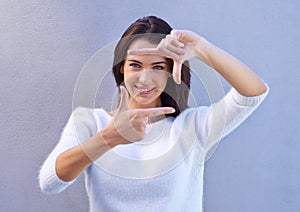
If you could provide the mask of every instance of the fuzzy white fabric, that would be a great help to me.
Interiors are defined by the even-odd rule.
[[[237,127],[259,106],[266,96],[268,91],[259,96],[251,97],[244,97],[232,88],[223,99],[208,107],[189,108],[182,112],[176,119],[170,117],[149,125],[145,139],[135,143],[117,146],[106,153],[85,170],[85,176],[86,188],[90,204],[90,211],[156,211],[172,212],[179,211],[202,211],[203,181],[204,164],[214,151],[220,139],[228,134]],[[56,176],[55,165],[57,156],[68,149],[78,145],[106,126],[112,120],[111,116],[103,109],[78,108],[72,114],[63,131],[60,141],[48,157],[41,168],[39,177],[41,189],[48,193],[56,193],[60,192],[72,184],[74,180],[70,182],[64,182]]]

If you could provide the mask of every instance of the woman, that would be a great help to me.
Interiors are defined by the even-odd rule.
[[[58,144],[44,163],[40,172],[40,184],[43,191],[51,193],[58,193],[73,183],[80,174],[84,172],[91,211],[202,211],[202,202],[204,161],[209,151],[219,140],[241,124],[260,104],[267,94],[268,88],[260,78],[248,67],[240,61],[212,44],[202,37],[190,31],[174,30],[164,21],[154,16],[149,16],[136,21],[126,30],[115,49],[113,73],[121,95],[119,106],[116,110],[108,112],[102,109],[95,109],[79,108],[74,111],[65,128]],[[214,69],[233,87],[222,100],[208,107],[188,108],[187,102],[190,85],[190,72],[187,61],[194,57],[200,59]]]

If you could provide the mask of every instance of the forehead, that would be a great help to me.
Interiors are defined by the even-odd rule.
[[[130,44],[128,50],[136,49],[151,48],[156,48],[157,46],[157,44],[152,43],[147,40],[143,39],[138,39],[134,41]],[[126,59],[146,59],[157,60],[166,61],[166,58],[160,55],[146,54],[144,55],[127,55]]]

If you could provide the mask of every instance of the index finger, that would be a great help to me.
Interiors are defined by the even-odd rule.
[[[136,109],[132,111],[142,116],[149,117],[153,117],[166,114],[171,114],[175,112],[175,109],[171,107],[157,107],[155,108]]]
[[[140,49],[136,49],[128,50],[127,53],[129,55],[139,55],[152,54],[154,55],[161,54],[157,48],[144,48]]]
[[[128,50],[127,53],[129,55],[159,55],[167,58],[174,59],[179,59],[180,57],[181,56],[177,54],[179,53],[175,53],[171,51],[166,49],[152,48],[142,48],[140,49],[136,49]]]

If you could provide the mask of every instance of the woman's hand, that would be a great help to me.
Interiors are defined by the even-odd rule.
[[[246,65],[244,63],[228,53],[209,42],[202,37],[190,31],[182,30],[174,30],[162,40],[156,48],[149,48],[134,50],[129,50],[128,54],[138,55],[145,54],[158,54],[173,59],[174,62],[172,74],[175,82],[180,84],[181,78],[182,63],[187,60],[196,57],[214,69],[233,87],[242,95],[247,96],[256,96],[266,92],[267,88],[263,81]]]
[[[173,59],[174,63],[173,68],[173,72],[172,70],[174,80],[177,84],[181,84],[181,75],[182,63],[194,57],[199,57],[197,56],[202,55],[197,53],[201,50],[202,43],[206,40],[191,31],[181,30],[172,30],[170,34],[165,37],[167,38],[162,39],[156,48],[149,48],[134,50],[128,50],[128,54],[134,55],[153,54],[157,54],[169,58]],[[203,58],[198,58],[201,59]]]
[[[138,141],[143,139],[145,135],[146,127],[150,120],[150,118],[166,114],[174,113],[175,112],[174,108],[170,107],[161,107],[141,109],[134,109],[130,110],[128,107],[129,103],[129,95],[125,87],[120,86],[121,96],[120,104],[118,108],[114,114],[113,119],[107,127],[101,131],[101,135],[109,146],[113,147],[119,144],[126,144]]]

